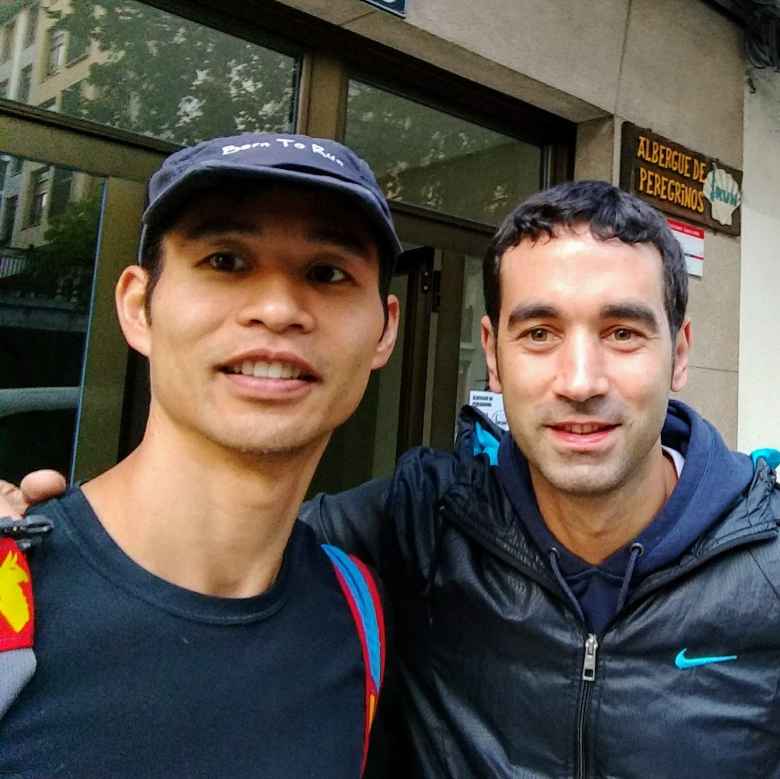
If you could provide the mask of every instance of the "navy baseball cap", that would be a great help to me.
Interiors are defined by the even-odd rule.
[[[247,133],[237,136],[211,139],[173,153],[152,176],[148,185],[148,205],[143,215],[139,254],[139,261],[144,251],[149,232],[179,209],[190,196],[220,183],[269,180],[320,188],[341,193],[350,198],[368,220],[379,243],[383,277],[388,278],[402,249],[394,227],[388,204],[368,164],[348,148],[332,140],[285,133]]]

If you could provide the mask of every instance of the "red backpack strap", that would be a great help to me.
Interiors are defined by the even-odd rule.
[[[371,730],[381,689],[385,663],[385,627],[383,610],[375,578],[366,566],[356,558],[331,545],[321,546],[330,559],[353,618],[362,648],[364,671],[364,733],[361,775],[365,767]]]
[[[25,555],[14,540],[0,537],[0,720],[35,673],[36,664],[33,649],[35,611],[33,597],[31,576]]]
[[[35,673],[36,661],[33,650],[35,617],[35,610],[31,572],[24,552],[37,544],[52,530],[52,523],[46,516],[30,515],[22,518],[0,517],[0,720]]]
[[[14,540],[7,538],[0,538],[0,651],[8,651],[16,649],[32,648],[34,633],[34,605],[31,576],[25,555]]]

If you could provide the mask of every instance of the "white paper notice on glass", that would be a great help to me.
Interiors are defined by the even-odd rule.
[[[505,413],[502,394],[488,391],[469,390],[469,396],[468,403],[477,409],[495,424],[504,430],[508,430],[508,426]]]
[[[673,234],[680,244],[684,252],[688,273],[694,276],[703,277],[704,247],[704,229],[675,219],[666,219]]]

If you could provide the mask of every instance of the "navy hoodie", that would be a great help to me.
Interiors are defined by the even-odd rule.
[[[618,550],[596,567],[567,550],[550,532],[541,516],[532,487],[527,462],[509,434],[502,436],[498,457],[498,476],[518,516],[558,579],[563,581],[581,610],[589,629],[600,634],[617,613],[622,589],[622,602],[645,577],[679,558],[687,549],[737,503],[753,479],[753,465],[750,456],[730,451],[715,428],[692,409],[680,401],[670,400],[661,442],[685,456],[685,467],[667,503],[633,542]]]

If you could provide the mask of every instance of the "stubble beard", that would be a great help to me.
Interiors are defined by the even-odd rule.
[[[631,424],[624,419],[619,432],[624,437],[616,448],[604,455],[591,455],[582,453],[560,454],[546,444],[534,445],[534,441],[525,442],[526,446],[517,442],[528,461],[530,470],[543,478],[555,491],[574,498],[596,498],[618,493],[630,483],[642,480],[647,472],[653,449],[657,446],[660,430],[647,428],[641,431],[640,438],[632,440],[630,433]],[[536,437],[535,442],[541,441],[542,435]]]
[[[558,455],[534,458],[533,453],[528,458],[530,470],[537,472],[546,482],[558,492],[573,497],[599,497],[615,492],[629,480],[634,469],[631,462],[624,455],[614,461],[584,463],[585,456],[580,455],[572,458],[562,458]],[[560,462],[550,462],[553,457],[557,458]]]

